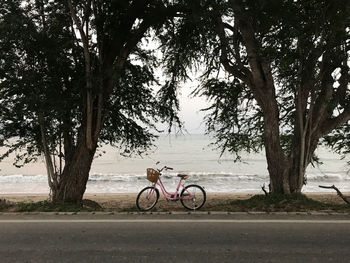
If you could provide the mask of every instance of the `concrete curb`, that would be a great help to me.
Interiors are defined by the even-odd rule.
[[[0,216],[17,215],[72,215],[70,216],[79,215],[94,215],[98,216],[115,215],[238,215],[236,216],[243,215],[276,215],[280,216],[285,215],[294,215],[308,216],[306,215],[315,216],[340,216],[349,215],[350,217],[350,212],[325,212],[321,211],[319,212],[315,211],[309,212],[245,212],[211,211],[199,211],[191,212],[193,211],[185,212],[178,211],[160,212],[97,212],[86,212],[81,212],[0,212]]]

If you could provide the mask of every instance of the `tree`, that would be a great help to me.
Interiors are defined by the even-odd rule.
[[[5,143],[9,150],[0,159],[7,157],[12,152],[17,151],[15,165],[20,166],[35,160],[43,153],[45,157],[48,174],[48,181],[51,189],[56,189],[59,181],[58,177],[62,170],[62,159],[63,159],[61,134],[65,135],[78,126],[75,120],[68,121],[68,117],[78,118],[75,108],[80,106],[79,93],[81,87],[81,77],[83,61],[78,59],[73,55],[80,52],[78,46],[73,43],[70,18],[62,13],[62,4],[52,4],[46,8],[43,1],[30,2],[16,1],[3,1],[0,17],[1,52],[0,57],[0,91],[1,99],[0,112],[2,141],[1,146]],[[55,163],[56,158],[51,158],[51,154],[60,158],[59,163]]]
[[[164,43],[167,60],[178,65],[178,71],[173,73],[186,78],[187,70],[195,63],[203,63],[207,68],[202,77],[202,86],[195,94],[207,96],[212,102],[207,120],[209,132],[215,131],[218,144],[225,150],[237,153],[241,150],[256,151],[263,145],[265,149],[270,179],[270,185],[272,193],[299,193],[306,182],[305,168],[314,160],[314,153],[318,145],[324,142],[326,134],[329,142],[338,146],[342,136],[332,136],[331,131],[350,124],[349,60],[350,50],[350,3],[346,1],[264,1],[227,0],[229,1],[203,1],[197,5],[197,12],[172,24],[171,32],[164,32],[162,39]],[[223,69],[226,75],[221,74]]]
[[[9,150],[2,158],[16,150],[26,148],[26,153],[17,157],[26,163],[38,157],[39,153],[44,153],[48,172],[48,177],[53,202],[81,202],[85,191],[91,165],[99,143],[108,143],[125,147],[130,152],[147,150],[154,138],[150,130],[155,128],[154,123],[160,120],[169,122],[176,121],[176,106],[164,104],[169,98],[168,85],[163,86],[156,97],[150,85],[158,83],[152,70],[158,65],[157,60],[141,41],[150,35],[151,30],[158,30],[166,20],[178,15],[181,10],[179,4],[160,1],[74,1],[60,2],[44,0],[26,1],[3,1],[0,11],[0,39],[1,43],[0,64],[0,85],[1,107],[0,115],[2,142],[8,146]],[[16,137],[15,143],[9,139]]]

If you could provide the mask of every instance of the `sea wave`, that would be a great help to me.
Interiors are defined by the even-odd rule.
[[[213,183],[218,182],[222,183],[226,181],[258,182],[269,181],[268,175],[258,174],[231,173],[223,172],[215,173],[201,172],[182,172],[189,175],[189,180],[197,182],[201,181]],[[92,173],[89,177],[89,181],[94,182],[136,182],[146,180],[146,173],[140,174],[135,174],[127,173],[123,174],[105,173]],[[34,175],[12,174],[14,175],[0,175],[0,183],[15,183],[38,182],[47,182],[47,176],[42,174]],[[346,173],[312,173],[307,175],[307,180],[314,182],[329,182],[350,181],[350,175]],[[172,173],[164,173],[161,178],[165,181],[178,180],[177,173],[170,172]]]
[[[223,173],[219,174],[205,173],[188,173],[191,175],[185,184],[195,183],[204,187],[207,192],[248,193],[257,193],[261,192],[261,187],[268,184],[269,180],[267,176],[261,176],[253,174],[247,174],[243,175]],[[86,193],[136,193],[151,183],[147,181],[145,174],[96,174],[91,174],[90,179],[87,185]],[[49,189],[46,175],[14,175],[0,176],[0,193],[4,194],[9,193],[20,193],[24,194],[28,193],[48,193]],[[308,183],[302,190],[306,192],[320,192],[319,184],[330,185],[334,184],[345,192],[350,191],[350,181],[347,177],[345,181],[342,174],[330,174],[324,177],[314,176],[308,179]],[[167,190],[175,190],[179,178],[174,174],[163,174],[163,182]]]
[[[47,182],[47,179],[48,180],[46,175],[26,175],[18,174],[15,174],[11,175],[1,175],[0,178],[0,183],[26,183],[31,182],[29,183],[36,182],[38,183]]]
[[[333,181],[345,181],[350,180],[350,178],[349,174],[345,173],[321,173],[317,174],[307,174],[306,176],[308,181],[321,181],[319,182],[326,181],[326,182]]]

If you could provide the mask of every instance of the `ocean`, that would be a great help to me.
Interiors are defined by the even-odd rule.
[[[208,135],[187,135],[178,136],[172,135],[160,136],[156,143],[156,147],[146,155],[129,158],[123,157],[117,149],[107,145],[97,151],[103,155],[94,159],[86,192],[91,193],[136,193],[149,184],[146,178],[146,167],[160,168],[164,165],[174,167],[173,171],[163,173],[162,179],[167,189],[174,190],[178,182],[177,173],[186,173],[190,175],[186,184],[196,183],[204,187],[207,192],[226,193],[262,193],[261,187],[265,184],[266,188],[269,182],[266,161],[264,152],[253,154],[242,153],[242,160],[234,163],[234,158],[227,153],[220,157],[220,152],[210,145],[213,141]],[[43,160],[26,166],[22,168],[15,168],[12,164],[11,156],[0,163],[0,194],[49,194],[46,172]],[[335,154],[324,148],[320,148],[317,153],[322,165],[314,167],[310,166],[307,170],[307,185],[303,188],[303,192],[321,192],[328,191],[317,186],[321,185],[335,185],[344,192],[350,192],[350,167],[347,163],[348,157],[341,160],[339,155]],[[161,162],[157,167],[156,162]]]

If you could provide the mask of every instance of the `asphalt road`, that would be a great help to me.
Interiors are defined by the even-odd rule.
[[[136,262],[172,262],[176,263],[193,262],[344,262],[350,262],[350,216],[306,216],[236,215],[73,215],[67,216],[47,215],[26,215],[8,216],[0,215],[0,263],[27,262]]]

